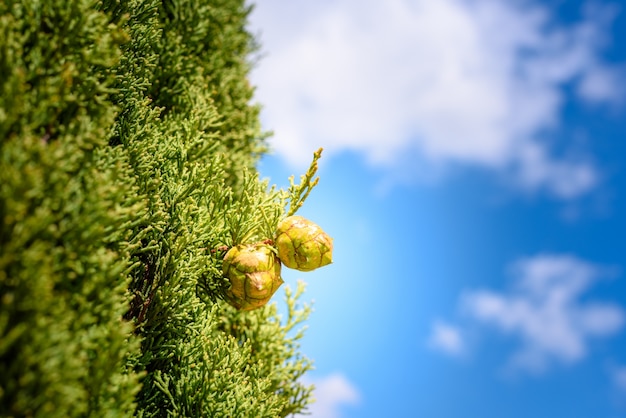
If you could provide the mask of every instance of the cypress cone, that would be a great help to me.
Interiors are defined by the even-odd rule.
[[[280,261],[271,247],[262,243],[255,244],[244,244],[233,247],[227,253],[223,261],[223,273],[229,280],[231,285],[226,294],[226,299],[232,306],[242,310],[252,310],[264,306],[283,283],[280,273],[281,267]]]
[[[276,243],[279,258],[285,266],[301,271],[310,271],[329,264],[332,262],[332,255],[333,241],[318,225],[303,217],[299,216],[290,216],[281,221],[278,225]]]

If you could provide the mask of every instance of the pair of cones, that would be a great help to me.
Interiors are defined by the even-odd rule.
[[[251,310],[264,306],[283,283],[280,273],[281,269],[281,263],[287,267],[301,271],[310,271],[331,263],[333,243],[331,238],[316,224],[300,216],[290,216],[281,221],[278,226],[274,242],[275,248],[264,242],[249,244],[240,244],[230,249],[226,254],[223,261],[223,272],[230,282],[230,287],[226,293],[226,299],[232,306],[242,310]]]

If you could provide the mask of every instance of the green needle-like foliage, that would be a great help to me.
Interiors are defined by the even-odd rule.
[[[238,311],[223,301],[228,282],[222,274],[222,259],[229,246],[272,239],[289,198],[299,206],[311,190],[290,192],[275,189],[260,180],[253,166],[266,148],[258,119],[259,108],[250,104],[253,91],[247,80],[255,40],[244,30],[250,9],[240,0],[7,0],[0,7],[0,416],[72,417],[77,416],[109,416],[278,417],[301,412],[310,401],[311,388],[299,382],[312,363],[298,352],[298,341],[310,308],[297,302],[304,288],[300,285],[294,295],[286,285],[287,318],[279,317],[275,302],[251,312]]]
[[[286,216],[293,216],[302,206],[312,190],[319,182],[319,177],[315,177],[318,167],[318,161],[321,157],[323,149],[321,148],[314,152],[312,162],[307,172],[300,177],[300,183],[295,185],[294,176],[289,177],[290,185],[288,192],[289,209]]]
[[[114,80],[109,71],[120,57],[119,44],[126,38],[119,28],[110,25],[108,16],[90,7],[88,2],[42,1],[9,2],[0,3],[0,379],[0,415],[56,417],[99,415],[119,416],[132,413],[139,382],[137,373],[128,367],[129,353],[138,353],[139,345],[131,323],[121,321],[127,308],[128,271],[131,267],[130,248],[138,242],[126,226],[139,222],[146,212],[123,152],[108,147],[107,140],[117,110],[109,99]]]

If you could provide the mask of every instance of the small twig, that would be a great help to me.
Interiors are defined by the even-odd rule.
[[[219,251],[226,251],[230,248],[228,247],[229,246],[223,245],[209,251],[214,254],[215,253]]]

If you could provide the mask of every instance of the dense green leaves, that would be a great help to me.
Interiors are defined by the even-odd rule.
[[[241,0],[101,0],[21,1],[0,3],[0,397],[0,416],[284,416],[304,410],[311,391],[298,380],[312,366],[297,351],[301,332],[295,329],[308,315],[309,307],[299,308],[295,297],[287,290],[288,317],[281,321],[274,303],[250,313],[239,312],[222,301],[228,282],[222,275],[223,248],[271,238],[284,211],[287,194],[260,181],[253,167],[264,146],[264,135],[259,129],[258,108],[250,104],[253,91],[247,80],[253,40],[244,28],[249,10]]]
[[[129,354],[139,349],[131,324],[121,321],[127,307],[125,297],[129,264],[128,247],[133,244],[132,234],[124,231],[124,225],[138,221],[143,207],[136,195],[124,156],[115,150],[106,149],[107,135],[114,121],[115,109],[108,98],[113,80],[108,72],[119,55],[118,44],[124,37],[118,28],[109,25],[107,16],[91,8],[88,2],[32,2],[7,2],[0,5],[1,46],[0,145],[1,168],[0,173],[0,416],[73,416],[105,411],[112,416],[133,413],[133,396],[138,390],[138,376],[124,366]]]

